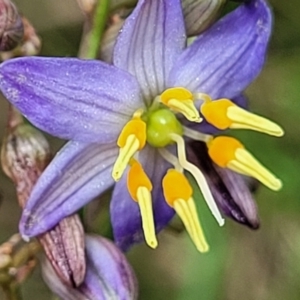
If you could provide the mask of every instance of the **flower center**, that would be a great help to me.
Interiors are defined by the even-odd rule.
[[[171,137],[172,132],[181,136],[183,135],[183,128],[181,124],[178,120],[174,113],[169,110],[165,108],[162,108],[150,113],[147,117],[147,142],[152,146],[156,148],[164,147],[174,142]]]
[[[208,248],[197,214],[193,196],[193,191],[183,172],[188,171],[195,179],[212,213],[221,226],[225,223],[214,200],[206,180],[201,171],[186,159],[184,136],[205,142],[207,146],[209,155],[214,162],[221,167],[228,168],[242,174],[254,177],[273,190],[280,190],[282,182],[256,160],[245,148],[240,142],[233,138],[223,136],[215,137],[195,131],[182,125],[176,115],[181,114],[191,122],[201,123],[200,111],[207,122],[222,130],[230,128],[235,129],[249,129],[262,132],[276,136],[283,136],[283,131],[280,126],[269,120],[249,112],[239,107],[227,99],[212,100],[208,95],[199,93],[193,94],[187,89],[180,87],[166,89],[162,94],[155,98],[151,107],[146,111],[141,109],[135,112],[132,118],[124,127],[119,136],[117,143],[120,149],[119,154],[112,171],[113,178],[117,181],[121,178],[125,170],[129,165],[129,170],[127,174],[127,188],[132,198],[139,206],[141,213],[143,230],[147,244],[155,249],[157,245],[152,207],[152,183],[138,160],[138,152],[142,150],[147,143],[158,150],[161,156],[175,167],[168,170],[162,181],[162,188],[166,202],[173,208],[182,220],[195,245],[200,252],[206,252]],[[165,147],[175,142],[178,157],[169,152]],[[200,109],[195,106],[195,100],[203,100]]]

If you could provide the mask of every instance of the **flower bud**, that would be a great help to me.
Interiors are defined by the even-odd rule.
[[[181,0],[182,4],[182,8],[185,21],[187,36],[193,36],[198,35],[210,26],[217,18],[219,13],[223,7],[227,0]],[[111,0],[110,7],[111,12],[115,12],[123,8],[130,8],[132,9],[137,2],[137,0]],[[82,3],[84,0],[81,0]]]
[[[23,17],[22,20],[23,20],[24,28],[24,40],[22,44],[20,46],[20,56],[30,56],[39,54],[41,47],[41,42],[40,38],[37,34],[34,27],[33,26],[27,19]]]
[[[22,117],[16,110],[12,109],[10,112],[7,133],[2,146],[1,159],[3,169],[7,176],[10,177],[16,186],[18,200],[21,207],[24,207],[34,185],[42,172],[50,161],[50,151],[48,143],[44,136],[36,129],[30,125],[25,123],[24,122]]]
[[[75,287],[81,284],[84,278],[86,269],[84,247],[84,233],[82,225],[78,216],[75,214],[64,219],[55,227],[46,233],[39,236],[38,238],[43,247],[46,254],[57,274],[64,283],[69,285]]]
[[[40,246],[37,241],[33,241],[29,243],[24,243],[19,234],[16,234],[11,237],[4,243],[0,247],[0,284],[21,284],[24,280],[30,276],[36,265],[36,255],[40,250]]]
[[[193,36],[198,35],[210,26],[216,19],[224,4],[225,4],[226,0],[182,0],[182,4],[184,17],[185,21],[187,36]]]
[[[40,52],[41,46],[41,41],[34,28],[30,22],[24,17],[23,16],[22,21],[24,28],[24,36],[22,41],[19,46],[10,51],[0,53],[0,57],[3,61],[14,57],[25,56],[29,56],[36,55]]]
[[[63,284],[52,268],[48,261],[44,259],[42,266],[42,271],[44,279],[54,293],[64,300],[104,300],[121,299],[132,300],[137,299],[137,288],[136,279],[132,269],[128,263],[123,253],[110,241],[101,237],[93,235],[93,236],[86,236],[86,246],[87,272],[84,282],[77,288],[72,288]]]
[[[15,185],[20,206],[24,207],[35,183],[50,161],[51,157],[50,151],[48,143],[43,134],[29,124],[25,124],[22,116],[15,109],[11,107],[8,122],[7,134],[3,143],[1,157],[3,169],[7,176],[11,178]],[[46,233],[38,237],[38,239],[44,248],[45,252],[53,267],[57,273],[65,283],[71,286],[77,286],[83,281],[85,273],[84,238],[84,233],[79,217],[74,215],[64,219],[52,229]]]
[[[110,25],[104,33],[103,38],[101,43],[100,54],[100,59],[106,62],[111,63],[112,63],[113,57],[113,50],[115,45],[116,39],[123,25],[125,20],[119,14],[115,14],[111,19]]]
[[[24,31],[22,20],[19,14],[15,5],[9,0],[0,0],[0,51],[9,51],[13,49],[21,42],[23,37]]]
[[[246,225],[253,229],[259,228],[259,222],[257,208],[256,204],[254,200],[243,176],[227,169],[221,168],[214,164],[208,155],[206,145],[202,142],[196,142],[192,141],[187,148],[188,160],[201,169],[208,183],[215,201],[224,214],[238,222]]]
[[[90,14],[93,10],[94,9],[97,2],[96,0],[77,0],[79,6],[83,13],[84,12],[86,14]]]

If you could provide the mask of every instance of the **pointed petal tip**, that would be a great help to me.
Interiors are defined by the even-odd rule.
[[[10,60],[0,65],[0,88],[4,96],[24,115],[38,128],[52,135],[68,140],[77,140],[91,143],[96,142],[105,143],[115,141],[122,127],[135,110],[143,105],[140,99],[140,88],[135,78],[126,72],[115,67],[96,60],[86,60],[75,58],[37,57],[24,57]]]
[[[245,219],[245,222],[243,223],[239,222],[242,224],[253,230],[258,230],[260,227],[260,222],[257,218],[256,220]]]
[[[250,229],[255,230],[259,229],[260,225],[260,222],[258,218],[254,219],[247,218],[245,215],[237,215],[233,213],[231,213],[227,214],[229,218],[230,218],[234,221],[242,225],[246,226]]]

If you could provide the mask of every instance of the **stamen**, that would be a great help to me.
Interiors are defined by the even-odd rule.
[[[189,120],[193,122],[200,122],[203,120],[200,116],[198,111],[195,106],[192,93],[186,89],[181,87],[177,87],[175,88],[171,88],[164,91],[160,96],[160,101],[167,106],[173,110],[177,112],[181,113]]]
[[[236,105],[231,101],[227,99],[220,99],[218,100],[204,103],[201,107],[201,113],[209,123],[222,130],[229,128],[236,129],[248,129],[264,133],[275,136],[281,136],[284,134],[283,130],[280,126],[273,122],[265,118],[252,113]]]
[[[193,191],[188,181],[183,174],[173,169],[170,169],[165,176],[162,183],[164,195],[167,202],[171,207],[173,207],[183,222],[190,236],[197,248],[201,252],[207,252],[209,248],[207,243],[198,217],[196,207],[192,195]]]
[[[152,185],[150,180],[144,171],[141,165],[135,160],[130,160],[131,167],[128,173],[127,184],[128,190],[131,196],[138,204],[140,209],[142,221],[142,225],[146,242],[153,249],[157,247],[158,243],[156,238],[154,222],[152,206],[152,196],[151,198]]]
[[[249,112],[237,106],[233,106],[228,108],[227,114],[228,118],[232,120],[232,124],[229,128],[249,129],[275,136],[279,137],[284,135],[283,129],[277,124],[265,118]]]
[[[278,191],[282,186],[282,181],[275,176],[253,157],[244,147],[239,141],[231,137],[219,136],[207,144],[208,148],[208,152],[213,161],[218,165],[222,167],[226,167],[244,175],[251,176],[255,178],[268,187],[273,190]]]
[[[144,231],[145,240],[148,246],[154,249],[156,248],[158,244],[155,232],[154,220],[153,216],[152,203],[152,199],[150,191],[147,188],[143,187],[139,187],[137,191],[137,194],[138,202],[141,214],[143,231]]]
[[[212,99],[208,94],[202,93],[194,93],[193,95],[194,99],[201,100],[203,100],[205,102],[211,102],[212,100]]]
[[[163,158],[175,167],[176,170],[180,172],[183,172],[183,169],[178,160],[178,158],[166,149],[164,148],[158,148],[158,151]]]
[[[186,201],[182,199],[178,199],[178,200],[174,202],[174,208],[176,212],[179,216],[183,222],[191,238],[196,246],[197,250],[201,252],[206,252],[210,249],[206,241],[200,222],[197,213],[195,204],[193,198],[191,198],[187,201]]]
[[[126,168],[129,161],[136,152],[138,151],[140,143],[139,142],[135,135],[129,135],[127,139],[126,140],[125,146],[119,150],[119,154],[113,168],[112,175],[115,181],[119,181],[123,174]]]
[[[218,208],[212,195],[206,180],[204,176],[200,170],[195,166],[186,160],[185,146],[183,138],[178,135],[174,134],[171,134],[171,138],[177,143],[177,148],[179,161],[181,165],[183,168],[191,173],[195,179],[200,189],[207,204],[213,215],[217,221],[220,226],[223,226],[225,221],[224,220]]]
[[[118,157],[114,165],[112,173],[112,176],[116,182],[121,178],[130,160],[137,151],[142,149],[145,145],[146,141],[146,123],[137,117],[128,122],[123,129],[118,139],[117,143],[120,148]],[[139,111],[136,113],[139,114]]]
[[[183,134],[188,137],[189,137],[194,140],[206,142],[209,142],[213,137],[213,136],[206,134],[204,134],[195,130],[193,130],[187,127],[183,126],[184,132]]]

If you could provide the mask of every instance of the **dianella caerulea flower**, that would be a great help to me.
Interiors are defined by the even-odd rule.
[[[221,226],[224,222],[201,170],[187,160],[185,150],[186,138],[205,142],[211,159],[218,165],[256,178],[273,190],[281,189],[281,181],[264,167],[234,138],[221,135],[214,137],[211,133],[230,128],[251,129],[279,137],[284,133],[279,126],[242,108],[246,105],[241,94],[259,73],[263,65],[271,29],[271,15],[265,0],[253,0],[240,6],[198,37],[190,46],[186,48],[186,36],[180,0],[140,0],[122,28],[114,49],[113,66],[99,61],[68,58],[20,58],[3,63],[0,68],[1,81],[0,86],[3,93],[33,124],[53,135],[71,140],[58,154],[40,178],[31,195],[23,212],[20,227],[21,234],[31,237],[48,230],[60,221],[115,184],[111,204],[111,217],[116,243],[124,249],[144,238],[151,248],[157,247],[156,233],[166,225],[176,212],[180,217],[198,250],[204,252],[208,249],[196,211],[192,188],[183,171],[190,172],[195,179],[212,213]]]

